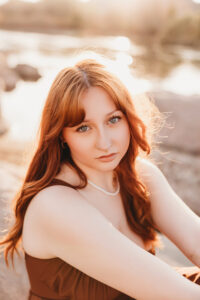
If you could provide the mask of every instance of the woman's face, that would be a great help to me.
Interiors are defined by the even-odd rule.
[[[70,149],[73,160],[83,171],[85,170],[94,169],[100,171],[110,171],[115,169],[127,151],[129,146],[130,138],[130,132],[128,123],[126,118],[122,111],[118,110],[109,95],[101,87],[91,87],[82,97],[81,102],[86,114],[83,122],[77,126],[71,127],[65,127],[63,130],[63,137]],[[100,159],[99,157],[108,155],[114,153],[116,154],[111,159]]]

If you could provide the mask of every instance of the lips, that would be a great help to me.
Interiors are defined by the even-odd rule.
[[[101,156],[97,158],[108,158],[114,155],[115,154],[117,153],[110,153],[112,154],[105,156]]]

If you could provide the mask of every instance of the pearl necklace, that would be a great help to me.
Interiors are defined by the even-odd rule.
[[[91,181],[89,180],[87,180],[89,184],[90,184],[95,188],[101,191],[107,195],[114,196],[118,194],[120,190],[120,185],[118,181],[116,182],[118,182],[118,186],[116,191],[112,193],[113,192],[109,192],[102,188],[97,185]]]

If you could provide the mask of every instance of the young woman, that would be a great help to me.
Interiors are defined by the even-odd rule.
[[[8,265],[8,254],[12,258],[21,240],[24,249],[26,264],[31,286],[29,300],[53,299],[58,300],[110,300],[119,299],[160,300],[200,300],[199,269],[186,269],[185,277],[155,256],[155,247],[159,245],[156,229],[166,235],[195,265],[200,266],[200,220],[173,191],[162,173],[147,157],[151,150],[151,137],[147,138],[147,131],[153,133],[153,128],[147,127],[138,115],[133,99],[124,84],[104,65],[93,59],[86,59],[60,71],[52,85],[45,104],[41,121],[39,142],[22,187],[16,198],[15,212],[16,220],[14,226],[1,243],[5,248],[5,258]]]

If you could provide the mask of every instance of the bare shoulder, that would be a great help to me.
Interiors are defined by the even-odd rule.
[[[158,193],[158,191],[165,193],[167,188],[168,192],[170,188],[170,186],[166,177],[157,165],[153,162],[149,160],[140,158],[136,160],[136,171],[140,180],[147,188],[151,195],[152,195],[151,200],[152,200],[156,199],[153,196],[154,192]]]
[[[22,242],[24,250],[31,255],[41,258],[50,258],[56,256],[52,252],[48,245],[48,235],[53,232],[52,227],[52,223],[57,224],[62,224],[62,219],[66,219],[70,222],[66,225],[69,229],[69,224],[74,222],[70,216],[75,214],[78,206],[80,207],[85,204],[83,200],[77,191],[69,187],[58,185],[53,185],[45,188],[36,194],[31,201],[26,211],[24,220],[23,225],[22,238]],[[53,233],[56,234],[56,229]]]
[[[75,200],[80,198],[80,197],[76,190],[72,188],[66,186],[60,185],[54,185],[45,188],[38,192],[34,197],[31,202],[32,206],[35,206],[35,208],[39,207],[41,211],[42,207],[48,206],[50,208],[55,205],[62,204],[62,203],[67,201],[68,202],[73,199]]]
[[[65,239],[65,238],[70,240],[72,236],[75,237],[76,235],[80,236],[83,228],[83,221],[86,226],[86,218],[89,222],[89,215],[94,222],[99,218],[102,219],[107,220],[98,210],[82,197],[82,195],[72,188],[59,185],[48,187],[38,193],[31,202],[29,210],[27,213],[30,220],[32,219],[35,229],[39,226],[41,236],[50,237],[54,240],[54,237],[59,238],[59,234],[61,239]]]
[[[158,177],[162,175],[162,173],[161,171],[156,164],[151,161],[147,159],[143,159],[138,157],[136,160],[136,170],[138,173],[139,177],[140,177],[146,181],[147,181],[155,177]]]
[[[59,185],[55,185],[51,186],[45,188],[37,193],[33,198],[30,203],[25,217],[25,221],[26,223],[26,218],[32,220],[32,225],[37,224],[49,226],[50,220],[57,222],[62,215],[66,215],[71,210],[73,210],[73,205],[75,210],[77,206],[84,205],[84,202],[81,195],[74,189],[66,186]]]

